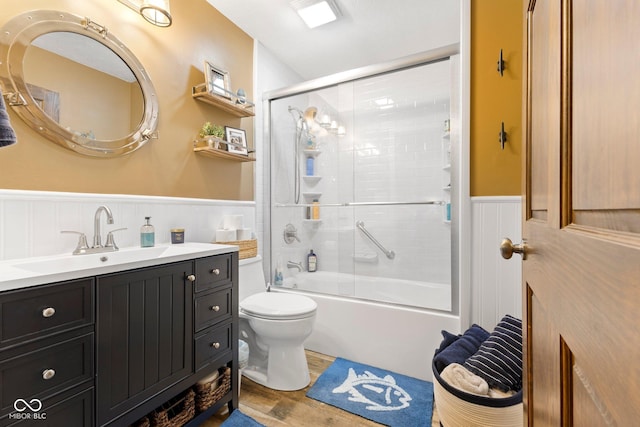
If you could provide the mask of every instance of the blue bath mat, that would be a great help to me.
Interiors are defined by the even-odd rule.
[[[237,409],[232,412],[232,413],[221,425],[221,427],[265,427],[264,425],[256,421],[252,418],[244,414]]]
[[[431,426],[433,398],[433,384],[429,382],[340,358],[337,358],[333,363],[317,380],[305,395],[309,397],[361,416],[378,423],[394,427],[408,427]]]

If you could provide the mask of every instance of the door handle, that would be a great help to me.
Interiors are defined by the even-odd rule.
[[[505,259],[509,259],[512,257],[513,253],[517,253],[521,255],[523,260],[525,260],[527,251],[526,240],[523,239],[521,243],[514,245],[512,241],[508,238],[504,238],[500,245],[500,250],[501,256]]]

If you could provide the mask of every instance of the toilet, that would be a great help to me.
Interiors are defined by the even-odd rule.
[[[300,390],[311,382],[303,344],[312,331],[316,314],[317,304],[310,298],[301,295],[276,291],[266,292],[261,256],[239,260],[239,296],[240,338],[249,345],[249,356],[247,365],[242,371],[242,375],[260,384],[273,389],[287,391]]]

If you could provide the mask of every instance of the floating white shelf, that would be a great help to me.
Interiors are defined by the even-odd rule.
[[[321,153],[321,150],[315,149],[305,149],[303,151],[306,156],[316,157],[317,156]]]
[[[307,183],[313,185],[317,184],[322,178],[321,176],[303,176],[303,180]]]
[[[304,192],[302,193],[305,198],[314,199],[319,199],[322,195],[322,193],[320,192]]]

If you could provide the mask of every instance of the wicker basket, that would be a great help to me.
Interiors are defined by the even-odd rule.
[[[495,398],[473,395],[457,389],[449,384],[440,376],[435,363],[431,363],[434,379],[434,399],[440,421],[440,425],[446,427],[456,426],[479,427],[521,427],[523,418],[522,390],[510,397],[504,398]]]
[[[181,427],[193,418],[195,414],[195,393],[192,388],[184,393],[170,400],[159,408],[152,412],[149,416],[151,419],[151,426],[156,427]]]
[[[228,393],[231,388],[231,369],[227,367],[220,369],[221,375],[211,382],[195,385],[196,393],[195,401],[197,412],[202,412],[206,410]]]
[[[249,240],[234,241],[220,242],[215,243],[230,245],[239,246],[239,259],[244,259],[253,257],[257,256],[257,239],[253,239]]]

